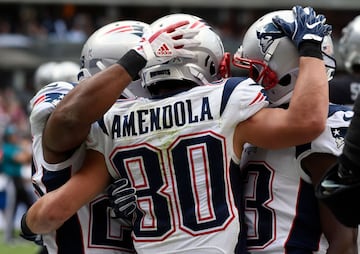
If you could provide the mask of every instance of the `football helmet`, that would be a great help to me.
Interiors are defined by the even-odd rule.
[[[352,20],[347,26],[343,28],[342,32],[342,36],[339,41],[339,52],[342,59],[344,63],[345,69],[350,73],[360,73],[360,15]]]
[[[100,28],[89,37],[83,46],[80,59],[81,65],[81,69],[78,75],[78,80],[80,81],[85,78],[89,77],[117,62],[122,56],[139,42],[144,32],[149,26],[148,24],[138,21],[128,20],[118,21],[106,25]],[[142,88],[139,81],[134,81],[124,90],[123,95],[128,98],[138,96],[149,97],[150,95],[148,91]]]
[[[165,63],[152,66],[146,67],[140,72],[143,87],[147,87],[152,86],[161,81],[168,80],[182,80],[189,81],[197,85],[203,85],[218,79],[229,76],[229,71],[230,59],[229,54],[225,54],[223,45],[221,39],[207,23],[199,17],[187,14],[177,13],[179,14],[171,14],[161,18],[150,24],[150,31],[158,31],[167,26],[183,21],[189,21],[188,25],[184,26],[178,29],[183,29],[194,28],[199,30],[199,33],[193,39],[200,41],[200,45],[191,49],[196,53],[196,57],[191,59],[187,58],[177,57]]]
[[[272,18],[277,15],[290,22],[294,20],[293,12],[289,10],[273,11],[265,15],[260,18],[254,23],[250,27],[245,34],[242,44],[234,55],[233,60],[233,64],[238,67],[249,71],[249,76],[264,87],[267,90],[270,106],[275,107],[289,102],[292,95],[296,79],[298,75],[299,61],[299,56],[298,51],[294,43],[272,22]],[[332,40],[330,36],[326,36],[322,43],[322,53],[327,72],[328,80],[332,80],[336,67],[336,63],[333,55],[334,53]]]
[[[80,67],[77,63],[70,61],[56,62],[50,61],[52,62],[47,62],[40,65],[36,70],[34,76],[34,86],[37,91],[46,85],[56,81],[77,82],[77,75],[79,71]]]

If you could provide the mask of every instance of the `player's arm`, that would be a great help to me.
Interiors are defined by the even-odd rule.
[[[145,65],[150,66],[166,62],[175,57],[179,56],[187,58],[192,58],[196,55],[187,48],[196,47],[199,43],[193,39],[199,31],[194,28],[176,30],[178,28],[188,24],[188,21],[181,21],[176,24],[174,24],[156,31],[149,31],[147,35],[142,39],[138,46],[126,53],[117,63],[89,78],[85,80],[71,91],[58,105],[49,118],[43,134],[44,147],[46,149],[44,154],[47,161],[51,161],[52,154],[62,153],[73,150],[84,141],[90,129],[91,123],[99,119],[112,105],[131,81],[137,77],[139,72]],[[165,43],[171,52],[167,55],[159,54],[157,49]]]
[[[69,181],[59,188],[44,195],[31,206],[23,218],[22,229],[23,233],[31,235],[31,233],[40,234],[48,233],[58,228],[84,205],[90,201],[107,187],[110,182],[110,176],[107,170],[103,155],[100,153],[92,150],[88,150],[83,167],[69,179]]]
[[[338,221],[328,207],[320,201],[319,204],[319,209],[322,229],[325,236],[329,244],[329,247],[326,254],[349,253],[357,253],[357,238],[358,230],[357,228],[347,227]],[[302,167],[310,174],[311,180],[314,186],[319,183],[322,176],[331,165],[335,163],[337,158],[336,156],[324,153],[313,153],[302,160]]]
[[[71,90],[57,106],[50,116],[44,129],[43,138],[44,156],[47,161],[52,163],[56,163],[67,158],[66,152],[71,151],[80,145],[86,138],[89,132],[92,123],[101,117],[111,106],[116,100],[126,86],[130,83],[132,79],[128,71],[120,64],[115,64],[108,68],[83,81]]]
[[[325,126],[328,109],[328,87],[324,64],[322,60],[312,57],[300,57],[300,62],[299,75],[291,101],[288,109],[276,108],[265,108],[261,110],[246,121],[240,123],[237,127],[237,133],[238,137],[241,141],[239,143],[247,142],[257,146],[269,149],[275,149],[297,145],[309,142],[321,134]]]
[[[331,31],[331,27],[325,24],[322,17],[318,18],[312,10],[308,14],[300,7],[294,7],[295,22],[289,23],[280,19],[273,20],[293,41],[298,48],[299,54],[299,71],[294,90],[288,109],[262,109],[248,120],[239,124],[237,134],[240,143],[248,142],[260,147],[271,149],[286,147],[300,144],[308,142],[319,136],[324,129],[327,117],[328,109],[328,82],[324,63],[322,59],[321,46],[322,39]],[[317,25],[311,26],[314,29],[310,29],[305,24],[317,21]]]

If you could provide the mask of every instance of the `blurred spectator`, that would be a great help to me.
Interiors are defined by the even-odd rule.
[[[78,43],[83,43],[89,36],[92,32],[93,27],[91,19],[89,15],[84,13],[79,13],[74,16],[73,22],[67,34],[67,39],[69,42]]]
[[[6,193],[4,213],[5,222],[4,239],[5,243],[12,243],[15,238],[14,230],[16,209],[20,203],[24,203],[28,208],[34,202],[35,196],[29,187],[29,176],[32,172],[25,172],[31,170],[29,166],[31,162],[32,155],[30,141],[23,138],[14,124],[10,124],[5,128],[4,138],[2,146],[3,152],[3,157],[1,165],[2,173],[7,177],[6,181]]]
[[[5,118],[8,118],[8,121],[14,124],[20,132],[24,133],[24,135],[29,135],[30,133],[30,129],[29,125],[28,116],[26,112],[26,106],[25,106],[21,103],[17,94],[12,87],[8,87],[5,89],[0,91],[0,99],[1,105],[3,112]],[[1,113],[0,116],[1,118]]]

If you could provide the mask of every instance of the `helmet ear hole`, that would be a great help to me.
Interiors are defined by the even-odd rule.
[[[291,82],[291,75],[289,74],[287,74],[281,78],[278,83],[279,85],[284,86],[288,86]]]
[[[215,63],[212,61],[210,64],[210,71],[209,69],[210,75],[215,75],[216,74],[216,70]]]

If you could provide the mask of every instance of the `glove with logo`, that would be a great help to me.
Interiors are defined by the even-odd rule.
[[[109,196],[110,206],[112,209],[112,217],[115,218],[120,219],[122,223],[127,226],[131,226],[132,224],[131,220],[134,212],[136,208],[136,192],[135,188],[131,187],[129,182],[126,178],[122,178],[115,181],[108,187],[107,191]]]
[[[332,26],[325,24],[326,20],[325,15],[316,15],[316,14],[313,8],[309,7],[302,8],[301,6],[296,6],[292,8],[294,15],[294,22],[289,22],[282,19],[277,16],[273,18],[273,22],[290,38],[291,38],[298,47],[303,41],[310,40],[322,43],[323,37],[330,34],[332,30]]]
[[[154,31],[150,29],[146,31],[138,45],[123,56],[118,62],[121,65],[126,69],[133,80],[138,77],[138,73],[144,66],[152,66],[164,63],[176,57],[189,58],[195,58],[195,53],[190,49],[197,46],[201,43],[193,38],[199,33],[199,29],[195,28],[187,28],[189,21],[184,20],[170,25],[164,28]]]
[[[326,24],[326,19],[324,15],[317,15],[312,7],[307,7],[303,8],[300,6],[294,6],[292,9],[294,16],[294,21],[290,22],[283,19],[276,15],[273,19],[274,24],[283,31],[285,35],[289,37],[294,43],[297,47],[301,56],[307,56],[316,57],[322,60],[321,48],[321,44],[324,37],[331,34],[332,29],[331,25]]]

